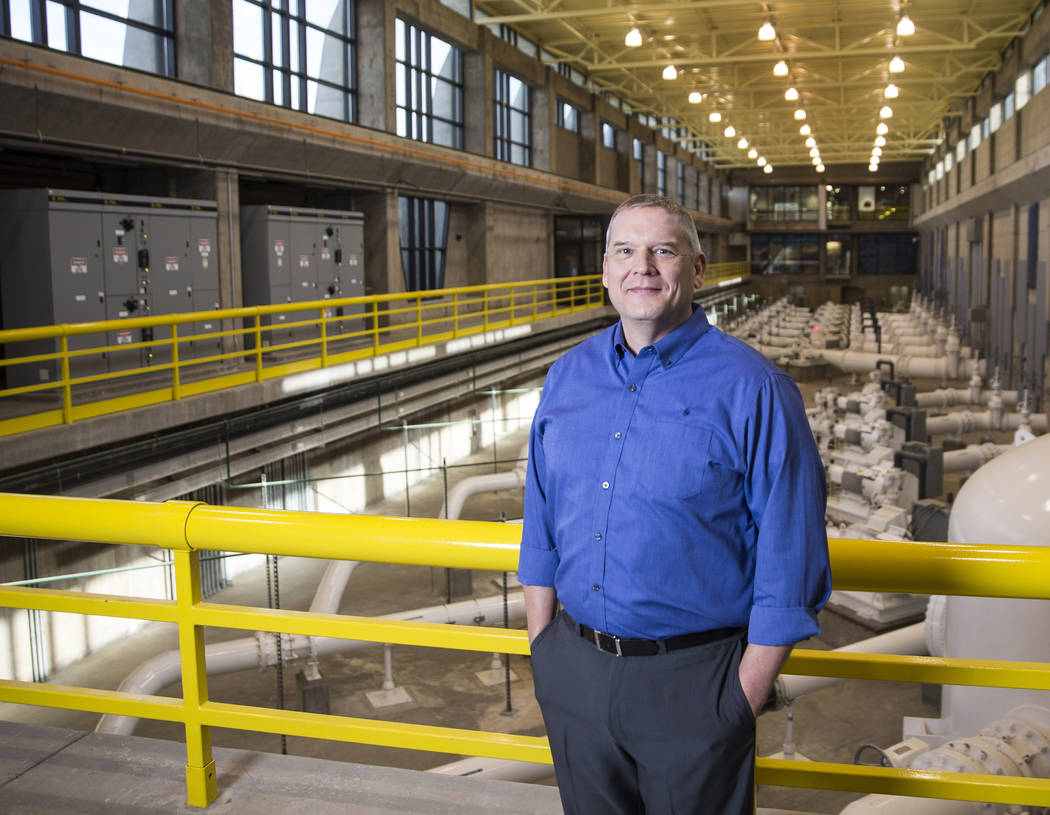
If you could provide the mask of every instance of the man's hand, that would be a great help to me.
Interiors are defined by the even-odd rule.
[[[794,646],[768,646],[749,643],[746,647],[739,666],[739,680],[756,718],[766,702],[780,669]]]
[[[530,646],[536,637],[550,622],[554,617],[556,605],[556,593],[554,587],[523,585],[525,602],[528,634]]]

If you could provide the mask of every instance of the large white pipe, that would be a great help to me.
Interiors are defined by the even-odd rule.
[[[835,652],[907,655],[928,655],[925,631],[925,623],[921,622],[835,649]],[[783,674],[776,679],[775,686],[778,707],[783,706],[808,693],[843,682],[844,678],[834,677],[819,677]]]
[[[273,633],[260,632],[252,636],[206,646],[205,656],[208,676],[274,664],[276,660],[276,647]],[[493,596],[383,615],[377,619],[403,620],[468,625],[483,623],[503,625],[503,595]],[[180,652],[173,650],[158,655],[143,663],[123,680],[117,690],[124,693],[154,694],[181,678]],[[321,655],[358,649],[378,645],[374,642],[298,635],[282,635],[282,658],[287,661],[312,654]],[[120,735],[132,735],[139,718],[105,714],[100,719],[95,731]],[[525,620],[523,592],[513,592],[507,596],[507,609],[509,624],[520,624]]]
[[[969,411],[957,411],[940,416],[926,417],[926,429],[928,433],[959,435],[976,430],[1015,430],[1026,422],[1035,431],[1042,433],[1047,432],[1047,414],[1032,414],[1026,418],[1018,413],[1003,413],[999,411],[987,411],[976,413]]]
[[[1000,445],[989,443],[970,445],[963,449],[943,452],[943,472],[954,472],[974,470],[996,457],[1010,450],[1013,445]]]
[[[983,372],[984,361],[972,359],[959,359],[957,349],[954,358],[950,356],[937,358],[845,350],[819,349],[812,349],[806,352],[809,358],[825,362],[842,370],[862,373],[875,370],[880,362],[893,362],[896,378],[908,377],[919,378],[955,378],[972,376],[975,371]]]

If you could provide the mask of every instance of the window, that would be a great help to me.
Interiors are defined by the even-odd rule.
[[[576,107],[569,103],[558,99],[556,121],[557,125],[569,131],[576,133],[580,133],[580,112]]]
[[[1029,208],[1028,214],[1027,257],[1026,281],[1028,290],[1033,290],[1037,288],[1037,282],[1039,231],[1039,203],[1035,202]]]
[[[616,145],[616,128],[608,122],[603,121],[601,124],[601,142],[602,146],[611,149],[615,149]]]
[[[524,166],[531,166],[531,148],[530,129],[531,125],[529,89],[520,79],[496,68],[494,85],[495,149],[495,157],[500,160]]]
[[[396,131],[399,136],[459,149],[463,148],[463,131],[464,127],[462,55],[454,46],[398,18],[395,23],[396,93]]]
[[[678,203],[685,205],[685,165],[681,162],[677,162],[677,197]]]
[[[998,102],[991,107],[987,120],[989,133],[996,133],[1003,121],[1003,112],[1002,103]],[[983,134],[987,137],[987,133]]]
[[[657,194],[663,196],[667,196],[667,183],[666,158],[664,152],[657,150]]]
[[[233,0],[234,91],[239,95],[330,118],[351,121],[355,120],[354,33],[353,28],[354,10],[352,0],[324,0],[317,2],[302,0]]]
[[[981,134],[982,140],[986,140],[990,135],[990,118],[986,116],[981,123]]]
[[[786,186],[752,187],[750,191],[749,216],[752,221],[785,221],[818,220],[818,195],[816,186],[805,186]]]
[[[955,151],[956,159],[956,163],[962,162],[966,154],[966,141],[963,137],[956,145]]]
[[[1032,95],[1039,93],[1046,86],[1047,74],[1048,57],[1044,57],[1043,59],[1039,60],[1033,68],[1032,81]]]
[[[1016,78],[1014,93],[1016,101],[1016,110],[1022,110],[1030,99],[1032,87],[1032,71],[1024,71]]]
[[[698,211],[702,211],[701,201],[703,200],[701,196],[701,171],[694,168],[695,180],[695,209]]]
[[[857,235],[857,270],[859,274],[870,275],[914,275],[917,269],[918,237],[913,234],[881,234],[877,235]]]
[[[399,197],[399,224],[401,259],[406,291],[418,291],[439,289],[444,286],[445,263],[448,231],[448,206],[446,202],[419,198]]]
[[[604,250],[604,235],[605,219],[601,216],[587,215],[554,216],[555,277],[570,277],[599,274]]]
[[[971,130],[969,138],[969,151],[975,151],[982,141],[981,130],[981,124],[975,124]]]
[[[632,143],[632,155],[638,166],[639,178],[639,190],[644,192],[645,184],[644,157],[644,149],[643,142],[635,137]]]
[[[5,0],[0,0],[0,34],[108,63],[167,76],[175,76],[173,0],[157,0],[147,3],[82,2],[78,0]]]
[[[824,238],[825,262],[825,275],[830,276],[849,276],[851,272],[852,248],[852,237],[848,235],[829,235]]]
[[[944,168],[945,174],[950,173],[952,169],[953,165],[953,157],[951,152],[947,152],[944,157]]]
[[[853,187],[825,185],[826,195],[825,203],[826,209],[826,217],[828,221],[847,221],[852,219],[852,207]]]
[[[755,234],[751,236],[751,258],[752,274],[813,274],[819,270],[819,242],[817,234]]]
[[[1015,102],[1015,96],[1012,90],[1005,98],[1003,102],[1003,122],[1008,121],[1014,114],[1015,110],[1014,106]]]

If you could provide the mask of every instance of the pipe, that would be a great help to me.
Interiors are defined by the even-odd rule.
[[[208,676],[277,663],[273,634],[266,632],[258,632],[252,636],[206,646],[205,653]],[[493,625],[503,625],[503,598],[502,594],[384,615],[377,619],[406,620],[441,623],[474,625],[491,620]],[[126,693],[156,694],[163,688],[181,678],[179,650],[171,650],[151,658],[137,668],[123,680],[117,690]],[[317,656],[374,646],[375,642],[296,635],[282,635],[282,659],[289,661],[312,654]],[[137,717],[104,714],[100,719],[95,732],[131,736],[138,721]],[[524,622],[525,617],[523,592],[516,592],[507,596],[508,619],[512,623]]]
[[[931,434],[948,434],[956,436],[975,430],[1017,430],[1024,422],[1024,417],[1018,413],[1003,414],[1000,409],[996,411],[991,410],[979,413],[968,411],[958,411],[941,416],[927,417],[926,422],[926,431]],[[1028,418],[1027,423],[1031,429],[1041,433],[1047,433],[1047,414],[1031,414]]]
[[[846,350],[835,350],[811,348],[805,352],[809,359],[825,362],[842,370],[861,373],[871,371],[877,367],[879,361],[885,359],[894,363],[898,377],[929,378],[957,378],[960,372],[969,377],[976,371],[980,372],[985,365],[982,361],[973,359],[959,360],[957,352],[954,369],[948,358],[920,357],[908,355],[894,355]]]
[[[924,655],[928,653],[926,642],[925,623],[921,622],[835,649],[836,652],[851,653],[873,653],[906,655]],[[818,677],[782,674],[777,679],[774,686],[777,710],[784,707],[803,695],[843,682],[844,678],[832,677]]]

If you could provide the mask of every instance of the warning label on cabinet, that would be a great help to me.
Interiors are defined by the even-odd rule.
[[[88,274],[87,261],[86,257],[72,257],[70,260],[70,271],[74,274]]]
[[[129,259],[127,247],[113,247],[113,262],[116,264],[127,264]]]
[[[165,270],[169,272],[177,272],[179,269],[179,258],[170,256],[165,258]]]
[[[299,255],[299,264],[300,268],[307,268],[310,264],[310,260],[309,255]]]

